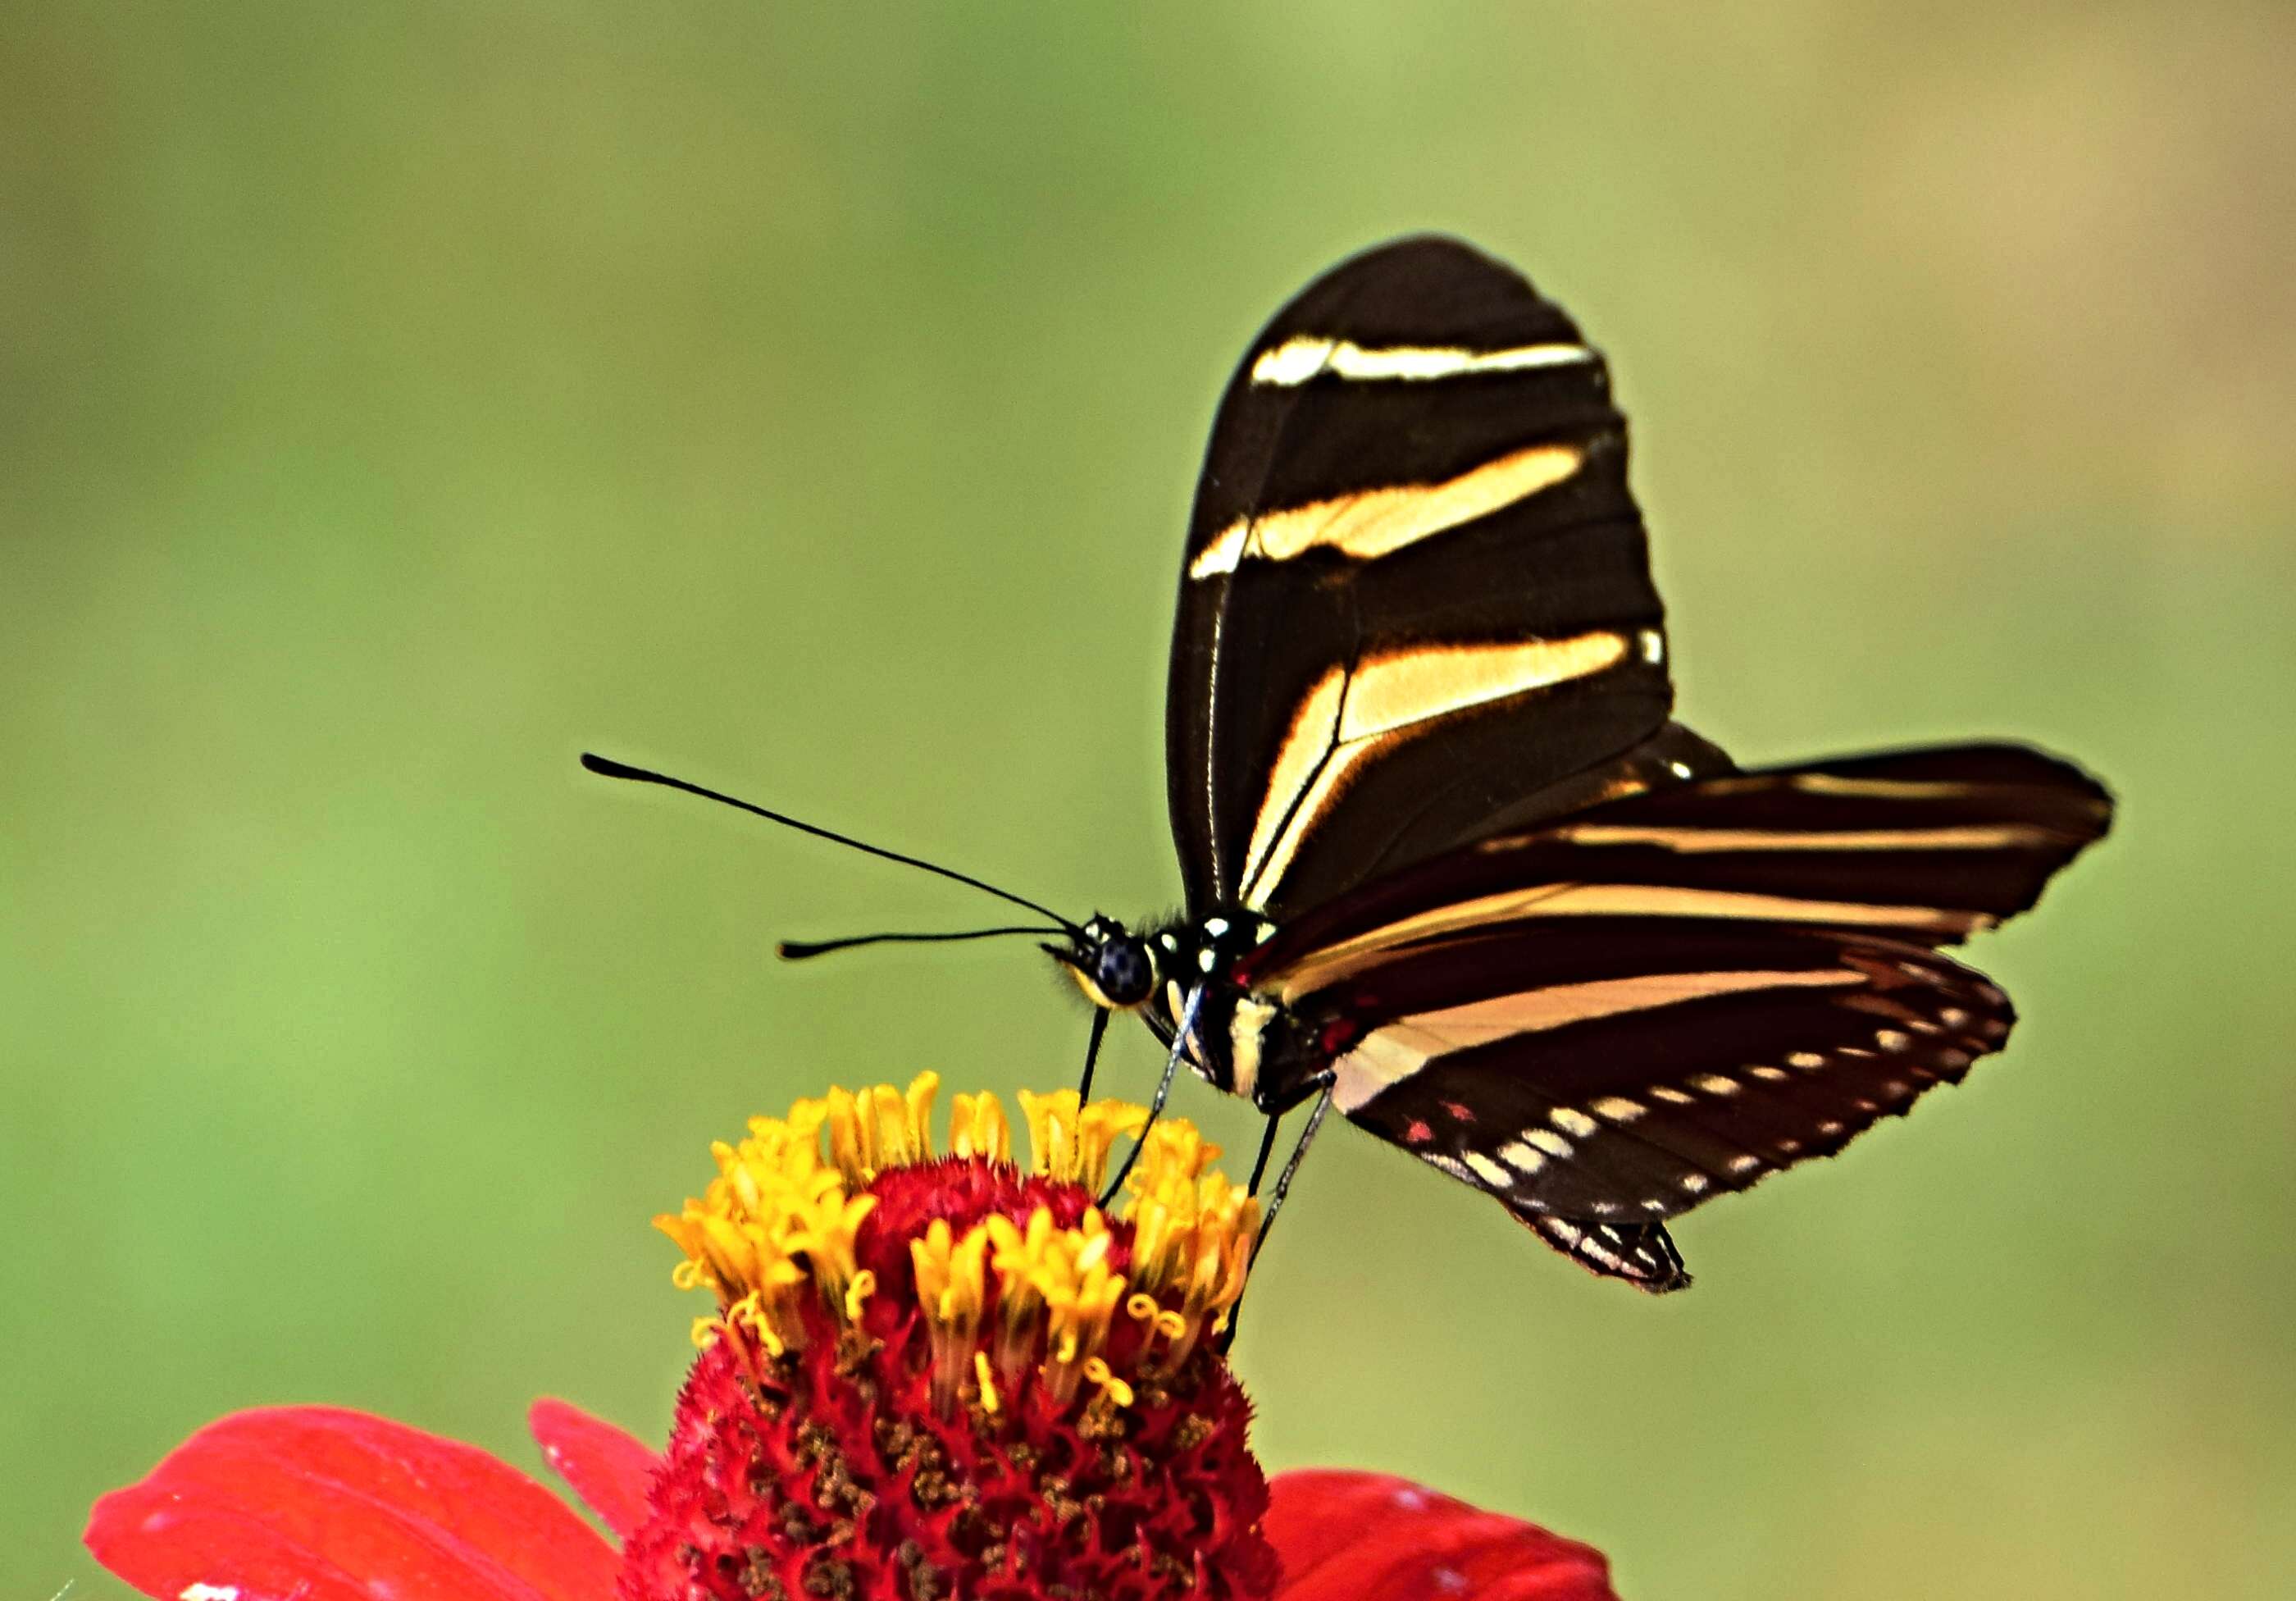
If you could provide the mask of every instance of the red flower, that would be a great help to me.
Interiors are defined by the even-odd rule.
[[[681,1281],[716,1292],[721,1312],[697,1327],[705,1347],[681,1395],[666,1453],[558,1401],[537,1403],[530,1419],[547,1461],[620,1541],[619,1550],[531,1479],[475,1449],[361,1414],[314,1407],[242,1412],[203,1428],[142,1482],[98,1501],[86,1539],[98,1559],[148,1595],[179,1601],[960,1601],[1090,1597],[1116,1601],[1606,1600],[1612,1596],[1599,1553],[1378,1475],[1316,1471],[1265,1481],[1244,1441],[1250,1408],[1211,1342],[1240,1293],[1257,1211],[1207,1164],[1218,1152],[1175,1121],[1144,1145],[1119,1217],[1093,1206],[1112,1137],[1139,1125],[1137,1108],[1024,1096],[1038,1156],[1034,1177],[1006,1161],[1003,1116],[992,1097],[958,1097],[955,1158],[933,1159],[925,1133],[931,1077],[911,1088],[800,1104],[788,1120],[756,1120],[740,1146],[717,1146],[720,1173],[705,1197],[659,1222],[688,1252]]]

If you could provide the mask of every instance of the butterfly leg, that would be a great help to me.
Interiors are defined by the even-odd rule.
[[[1146,1120],[1126,1158],[1098,1200],[1104,1212],[1136,1162],[1148,1134],[1160,1116],[1194,1025],[1205,990],[1201,985],[1192,992],[1177,1027],[1168,1059],[1147,1112]]]
[[[1277,1178],[1253,1246],[1252,1261],[1257,1259],[1283,1206],[1292,1183],[1330,1109],[1335,1084],[1335,1076],[1327,1071],[1317,1078],[1320,1091],[1300,1137]]]
[[[1089,1101],[1097,1058],[1108,1024],[1110,1012],[1105,1008],[1095,1007],[1085,1059],[1078,1084],[1078,1094],[1080,1106]]]
[[[1248,1194],[1257,1196],[1270,1158],[1281,1120],[1281,1114],[1269,1114],[1267,1118],[1250,1179]]]
[[[1279,1177],[1252,1250],[1252,1259],[1255,1262],[1293,1177],[1330,1106],[1333,1080],[1327,1073],[1318,1080],[1322,1089],[1301,1135]],[[1281,1113],[1268,1116],[1250,1182],[1250,1193],[1257,1195],[1281,1120]],[[1239,1328],[1242,1301],[1241,1298],[1228,1310],[1226,1325],[1218,1336],[1215,1348],[1224,1356],[1232,1347]]]

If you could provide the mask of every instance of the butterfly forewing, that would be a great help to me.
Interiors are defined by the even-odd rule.
[[[1171,817],[1192,910],[1240,904],[1283,915],[1488,831],[1500,814],[1524,820],[1542,792],[1620,757],[1661,730],[1670,702],[1660,606],[1649,578],[1642,523],[1626,485],[1625,423],[1611,402],[1606,368],[1569,318],[1516,273],[1456,242],[1425,237],[1388,245],[1333,269],[1279,313],[1248,351],[1222,400],[1198,495],[1182,577],[1167,711]]]

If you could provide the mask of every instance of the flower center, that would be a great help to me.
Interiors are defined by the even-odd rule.
[[[648,1523],[627,1547],[623,1589],[627,1601],[815,1596],[942,1601],[956,1596],[1260,1597],[1272,1586],[1274,1561],[1258,1531],[1267,1485],[1243,1440],[1250,1408],[1213,1346],[1242,1289],[1259,1210],[1251,1198],[1210,1167],[1219,1152],[1178,1119],[1149,1129],[1112,1217],[1095,1203],[1115,1140],[1145,1123],[1137,1105],[1021,1095],[1034,1160],[1027,1171],[1013,1163],[1003,1106],[991,1096],[956,1096],[948,1157],[934,1155],[929,1123],[938,1080],[926,1073],[902,1093],[888,1086],[799,1103],[785,1119],[757,1118],[739,1145],[713,1146],[719,1171],[703,1196],[656,1223],[685,1252],[677,1281],[715,1292],[719,1312],[695,1326],[703,1351],[686,1386]]]

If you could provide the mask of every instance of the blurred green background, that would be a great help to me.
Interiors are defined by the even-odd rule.
[[[2284,4],[1654,8],[1544,6],[126,5],[9,6],[0,40],[0,1596],[122,1595],[76,1543],[86,1504],[226,1408],[295,1399],[369,1408],[537,1463],[521,1414],[543,1392],[659,1432],[693,1315],[646,1219],[701,1183],[708,1140],[833,1079],[1054,1086],[1072,1072],[1085,1021],[1041,959],[1017,945],[777,967],[770,940],[978,917],[963,891],[575,768],[586,745],[656,762],[1006,881],[1065,907],[1141,915],[1177,896],[1161,805],[1160,688],[1180,529],[1216,391],[1258,323],[1313,272],[1397,231],[1450,228],[1522,265],[1611,353],[1669,603],[1685,715],[1750,760],[1984,733],[2077,753],[2121,792],[2122,826],[2030,919],[1979,948],[2027,1016],[2009,1055],[1830,1162],[1702,1212],[1678,1231],[1701,1285],[1661,1304],[1576,1273],[1483,1203],[1357,1136],[1327,1139],[1259,1286],[1242,1358],[1268,1462],[1389,1468],[1603,1544],[1630,1597],[2284,1597],[2296,1590],[2296,1067],[2288,1048],[2296,488],[2296,18]],[[1241,1143],[1250,1123],[1192,1084],[1183,1107]],[[1136,1030],[1107,1071],[1138,1094],[1153,1063]]]

